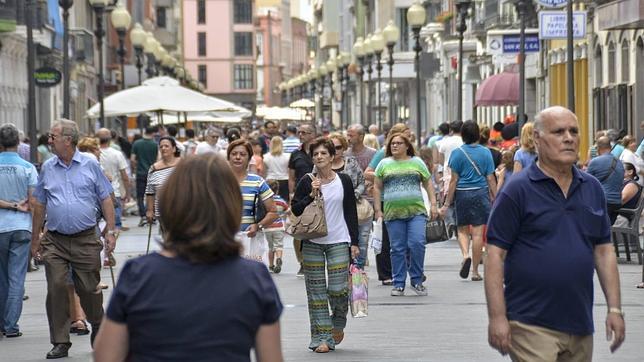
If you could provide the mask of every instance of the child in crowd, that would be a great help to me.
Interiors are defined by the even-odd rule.
[[[282,265],[283,243],[285,232],[284,222],[286,219],[289,206],[279,194],[279,184],[277,180],[268,180],[267,182],[269,186],[274,193],[274,201],[278,214],[278,218],[268,227],[264,229],[264,234],[269,246],[268,258],[269,260],[269,269],[276,274],[281,272]]]

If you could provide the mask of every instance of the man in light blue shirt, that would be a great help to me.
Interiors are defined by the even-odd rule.
[[[0,145],[4,150],[0,155],[0,211],[0,330],[8,338],[21,336],[18,323],[22,310],[24,290],[24,285],[29,255],[29,242],[31,238],[31,216],[29,206],[29,200],[34,187],[37,181],[37,172],[34,166],[20,157],[17,152],[19,141],[19,131],[13,124],[0,125]]]
[[[107,223],[106,242],[106,255],[114,250],[116,241],[115,216],[113,203],[111,198],[112,186],[95,159],[80,153],[76,148],[79,138],[79,132],[76,123],[68,120],[59,120],[54,123],[49,134],[49,141],[56,156],[49,159],[43,164],[34,195],[34,210],[31,249],[35,258],[42,258],[44,262],[47,285],[46,309],[50,328],[50,339],[54,347],[47,355],[48,359],[66,357],[71,344],[69,337],[69,304],[66,281],[71,267],[75,288],[92,328],[90,339],[92,343],[98,331],[103,315],[103,295],[96,290],[100,280],[101,259],[100,252],[103,247],[97,233],[97,220],[100,212]],[[47,217],[47,231],[41,244],[37,236],[42,226],[45,213]]]
[[[301,144],[300,140],[297,136],[297,129],[295,126],[289,125],[286,131],[287,136],[283,143],[283,153],[292,153],[297,150],[298,150]]]

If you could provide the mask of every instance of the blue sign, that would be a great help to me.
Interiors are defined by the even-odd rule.
[[[504,34],[503,37],[503,53],[519,53],[520,49],[520,34]],[[525,49],[526,53],[533,52],[539,52],[540,45],[539,40],[539,36],[535,34],[525,34]]]
[[[566,5],[568,1],[566,0],[537,0],[538,3],[543,6],[547,8],[560,8]]]

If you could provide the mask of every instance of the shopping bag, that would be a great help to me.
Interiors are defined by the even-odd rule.
[[[373,221],[372,231],[370,237],[370,243],[371,247],[376,255],[380,254],[382,250],[382,231],[383,233],[382,226],[382,218]]]
[[[243,247],[243,252],[242,257],[253,260],[258,261],[268,266],[268,244],[266,240],[263,232],[257,232],[254,237],[249,237],[247,232],[241,232],[238,234],[238,238]]]
[[[438,218],[433,220],[428,220],[426,224],[426,244],[440,242],[445,241],[449,239],[447,231],[444,220],[442,218]]]
[[[368,316],[368,277],[366,272],[358,267],[353,263],[350,266],[349,286],[350,284],[350,305],[351,313],[354,318],[362,318]]]

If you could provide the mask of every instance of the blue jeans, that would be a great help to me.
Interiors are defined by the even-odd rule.
[[[115,211],[115,225],[118,229],[122,227],[122,205],[121,200],[119,197],[115,197],[114,209]]]
[[[368,253],[368,242],[370,233],[372,226],[372,222],[370,221],[363,224],[359,225],[359,247],[360,253],[357,259],[357,265],[360,269],[364,269],[364,268]]]
[[[425,233],[426,215],[417,215],[409,218],[386,221],[386,226],[389,234],[391,249],[391,254],[393,285],[397,288],[405,288],[407,273],[409,274],[412,285],[417,285],[422,283],[422,279],[424,266],[425,248]]]
[[[0,233],[0,330],[9,333],[14,333],[19,331],[18,321],[22,311],[25,279],[27,271],[28,259],[30,252],[30,248],[31,232],[22,230]]]

